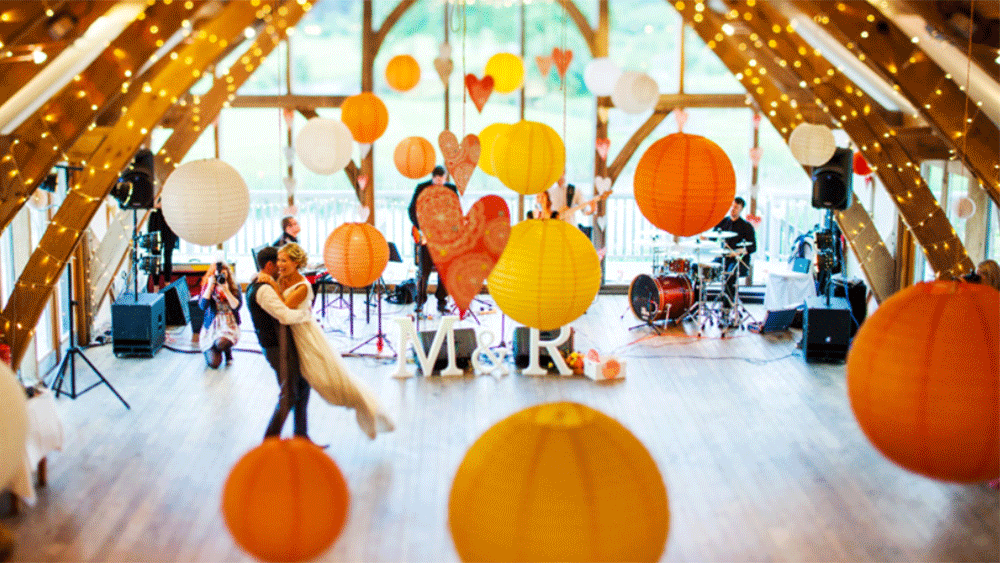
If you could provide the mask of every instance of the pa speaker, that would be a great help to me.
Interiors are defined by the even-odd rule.
[[[530,347],[530,328],[526,327],[516,327],[514,331],[513,340],[513,352],[516,366],[520,369],[524,369],[528,367],[530,359],[529,357]],[[540,341],[550,341],[556,339],[559,335],[560,329],[545,331],[540,331]],[[574,335],[572,330],[569,337],[564,344],[558,346],[558,349],[565,354],[572,352],[573,348]],[[543,367],[547,365],[551,361],[551,357],[547,353],[547,349],[540,347],[539,352],[539,365]]]
[[[803,317],[803,327],[802,344],[803,354],[806,361],[828,361],[841,362],[845,360],[851,342],[851,310],[847,299],[839,297],[832,297],[828,306],[826,296],[807,297]]]
[[[190,296],[185,276],[182,276],[159,291],[164,295],[165,319],[166,326],[177,326],[189,324],[190,319],[190,312],[187,304],[190,300]]]
[[[140,293],[137,298],[130,294],[124,294],[112,307],[112,319],[113,351],[116,356],[144,356],[153,357],[165,342],[164,307],[164,296],[159,293]]]
[[[155,161],[153,153],[148,149],[141,149],[136,153],[133,163],[122,173],[116,186],[112,188],[111,195],[118,201],[121,208],[126,209],[148,209],[153,207],[155,190],[154,183],[154,171]]]
[[[476,347],[476,335],[474,329],[468,328],[454,329],[456,366],[460,369],[465,370],[469,367],[473,351]],[[438,355],[434,363],[434,371],[444,370],[448,364],[448,342],[445,337]],[[437,331],[420,331],[421,344],[426,354],[430,350]]]
[[[834,209],[842,210],[848,208],[852,200],[853,167],[853,152],[846,148],[837,148],[833,156],[827,163],[814,168],[812,176],[813,183],[812,204],[813,208]]]

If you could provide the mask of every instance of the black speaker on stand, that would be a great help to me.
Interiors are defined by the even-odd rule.
[[[812,207],[820,209],[834,209],[843,210],[850,206],[852,199],[853,169],[853,152],[847,148],[837,148],[829,161],[813,169],[812,177],[813,182]]]

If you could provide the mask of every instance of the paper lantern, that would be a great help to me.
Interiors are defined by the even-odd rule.
[[[3,414],[0,418],[0,490],[5,489],[17,472],[25,466],[25,445],[28,433],[27,405],[24,389],[18,381],[9,367],[4,363],[0,363],[0,410]]]
[[[636,202],[644,216],[657,227],[677,236],[691,236],[711,229],[724,217],[731,206],[735,195],[735,173],[729,158],[718,145],[704,137],[676,132],[653,143],[641,157],[635,171],[633,185]]]
[[[516,413],[492,426],[470,447],[456,473],[449,498],[449,527],[460,558],[465,561],[658,561],[664,551],[669,527],[669,509],[666,487],[654,460],[639,440],[619,422],[602,413],[579,403],[559,402],[535,406]]]
[[[646,74],[633,71],[626,71],[621,74],[615,85],[611,95],[612,101],[615,107],[629,114],[639,114],[654,108],[659,99],[659,89],[655,80]]]
[[[395,165],[401,174],[410,179],[419,179],[431,173],[435,165],[436,154],[433,145],[427,140],[421,137],[414,136],[403,139],[397,146],[394,152]]]
[[[218,159],[202,159],[183,164],[174,170],[167,179],[162,190],[162,210],[165,220],[180,238],[197,245],[210,246],[223,243],[241,229],[249,213],[249,190],[244,180],[232,166]]]
[[[824,164],[832,158],[836,149],[835,139],[831,130],[823,125],[815,125],[804,122],[798,125],[792,132],[788,140],[788,144],[793,156],[800,164],[808,166],[819,166]]]
[[[419,65],[414,57],[407,55],[399,55],[392,58],[387,65],[385,72],[387,84],[396,91],[403,92],[409,91],[418,84],[421,72]]]
[[[860,328],[847,358],[847,387],[852,409],[861,428],[874,446],[892,461],[909,470],[932,478],[960,482],[974,482],[1000,478],[1000,349],[1000,293],[988,286],[954,281],[923,282],[902,290],[884,302]]]
[[[480,148],[480,154],[478,162],[478,166],[486,173],[492,176],[497,176],[493,167],[493,147],[498,136],[506,131],[510,128],[510,124],[502,123],[494,123],[485,127],[479,134]]]
[[[388,244],[382,233],[368,223],[349,223],[338,226],[328,237],[324,247],[324,262],[331,276],[337,281],[349,287],[360,288],[369,286],[381,276],[387,264],[389,256]]]
[[[974,200],[966,196],[962,196],[957,199],[953,205],[953,211],[956,218],[962,220],[970,218],[976,213],[977,207]]]
[[[303,561],[313,559],[329,548],[340,534],[348,516],[349,491],[341,471],[322,449],[306,439],[297,437],[285,441],[273,436],[248,452],[233,467],[224,485],[222,509],[226,525],[237,544],[256,558],[267,561]]]
[[[862,176],[868,176],[873,172],[869,165],[860,151],[854,153],[853,160],[853,169],[855,174]]]
[[[610,96],[614,91],[615,87],[623,71],[609,59],[605,57],[592,59],[586,67],[584,71],[584,82],[589,91],[595,96]]]
[[[333,119],[311,118],[303,127],[296,136],[295,151],[304,166],[314,173],[325,175],[333,174],[343,169],[351,159],[353,150],[353,143],[351,132],[343,122]]]
[[[492,162],[497,178],[512,190],[525,195],[532,195],[546,190],[554,184],[564,172],[565,164],[565,148],[562,140],[554,129],[542,123],[523,120],[497,135],[492,148]]]
[[[346,98],[341,106],[341,119],[348,127],[355,141],[359,143],[368,144],[372,143],[380,137],[386,130],[388,122],[388,113],[385,104],[374,94],[370,92],[364,92]]]
[[[600,261],[590,240],[576,226],[562,220],[536,219],[520,222],[511,229],[507,245],[488,278],[488,287],[499,308],[507,315],[519,323],[542,330],[558,329],[583,315],[594,299],[601,285]]]
[[[509,53],[497,53],[488,60],[486,65],[484,74],[492,76],[494,80],[494,90],[499,93],[509,93],[514,91],[521,86],[523,82],[525,71],[523,63],[519,56]]]

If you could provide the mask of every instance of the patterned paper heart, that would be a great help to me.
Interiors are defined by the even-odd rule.
[[[493,91],[494,87],[494,80],[492,76],[486,74],[482,79],[478,79],[475,75],[470,73],[465,76],[465,84],[471,98],[478,111],[481,113],[483,107]]]
[[[481,147],[478,137],[473,134],[466,135],[461,144],[459,144],[455,135],[449,131],[443,131],[439,136],[439,145],[447,168],[453,179],[460,194],[464,195],[468,183],[478,163]]]
[[[445,186],[431,186],[422,191],[417,201],[416,211],[420,227],[427,239],[429,250],[441,280],[463,314],[467,311],[470,303],[477,294],[505,248],[510,234],[510,213],[506,202],[499,196],[487,195],[477,201],[465,216],[462,212],[459,197],[455,192]]]
[[[453,63],[451,59],[446,57],[436,57],[433,62],[435,68],[441,80],[446,85],[453,70]]]
[[[542,77],[545,78],[547,77],[550,71],[553,61],[552,56],[536,56],[536,63]]]
[[[553,49],[551,57],[561,79],[564,79],[569,65],[573,57],[573,53],[571,49],[562,50],[557,47]]]
[[[598,138],[596,141],[596,150],[600,156],[602,160],[606,160],[610,146],[610,140],[606,138]]]

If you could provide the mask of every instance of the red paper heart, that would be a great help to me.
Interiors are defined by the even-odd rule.
[[[610,140],[606,138],[598,138],[596,141],[596,149],[602,160],[606,160],[610,146]]]
[[[443,131],[439,136],[439,146],[445,160],[445,164],[453,179],[460,194],[464,195],[468,183],[478,163],[481,150],[480,142],[477,136],[473,134],[467,135],[459,145],[455,135],[449,131]]]
[[[557,69],[557,71],[561,79],[565,79],[565,74],[572,59],[573,53],[571,49],[562,50],[557,47],[553,49],[551,57]]]
[[[494,80],[492,76],[486,74],[482,79],[478,79],[475,75],[470,73],[465,76],[465,84],[470,96],[478,111],[481,112],[483,107],[493,91],[494,87]]]
[[[539,69],[540,73],[543,78],[547,77],[550,71],[553,61],[552,56],[536,56],[536,63]]]
[[[487,195],[477,201],[466,215],[462,214],[459,198],[455,192],[445,186],[432,186],[423,190],[418,198],[416,211],[420,227],[427,239],[430,253],[442,281],[462,313],[466,311],[506,246],[510,231],[510,213],[506,202],[499,196]]]

